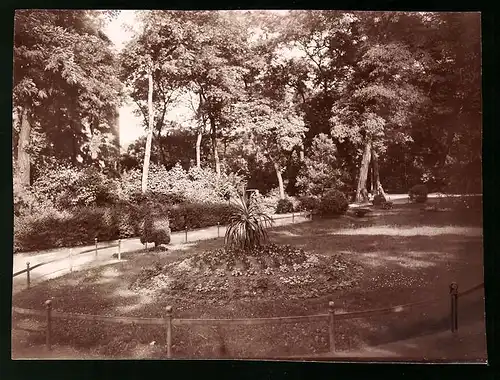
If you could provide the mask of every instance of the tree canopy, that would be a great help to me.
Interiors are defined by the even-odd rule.
[[[481,190],[481,70],[480,15],[473,13],[290,11],[283,13],[264,11],[138,11],[139,27],[119,54],[103,31],[107,22],[117,14],[112,11],[59,11],[25,10],[16,12],[14,47],[14,150],[16,173],[24,187],[33,182],[48,164],[66,163],[109,170],[121,162],[122,170],[146,167],[145,158],[170,170],[178,161],[187,170],[192,166],[213,168],[217,176],[226,171],[239,172],[264,192],[278,186],[282,198],[287,193],[315,194],[329,188],[357,191],[359,200],[361,190],[370,186],[375,193],[383,186],[392,191],[405,192],[416,183],[427,183],[431,188],[464,192]],[[117,111],[125,94],[134,104],[150,137],[137,140],[118,161]],[[169,113],[188,98],[192,121],[168,120]]]

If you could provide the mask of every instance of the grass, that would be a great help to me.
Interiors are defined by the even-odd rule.
[[[307,299],[251,298],[234,300],[195,296],[188,299],[165,294],[153,297],[128,289],[143,267],[150,267],[154,261],[163,264],[207,250],[221,247],[223,238],[188,244],[181,249],[155,253],[123,254],[126,261],[113,265],[75,273],[39,285],[15,295],[13,301],[15,306],[40,309],[45,299],[52,298],[55,310],[92,314],[155,317],[164,317],[166,305],[173,305],[175,317],[192,318],[242,318],[314,314],[327,312],[328,301],[334,301],[338,311],[355,311],[408,303],[447,294],[449,284],[455,280],[462,290],[483,281],[482,237],[477,235],[481,222],[481,211],[467,210],[458,212],[424,213],[415,205],[400,205],[391,210],[377,211],[363,218],[347,217],[279,227],[270,231],[271,242],[293,245],[316,253],[328,255],[339,253],[363,265],[365,275],[355,288],[337,291],[326,296]],[[309,323],[292,325],[219,328],[209,327],[173,328],[174,356],[180,358],[263,357],[267,358],[320,353],[328,351],[328,331],[325,323]],[[119,326],[94,322],[57,320],[53,328],[56,347],[73,347],[86,356],[143,358],[165,358],[165,332],[163,327]],[[440,304],[426,306],[404,315],[395,314],[363,319],[339,321],[336,327],[338,351],[350,351],[445,330],[448,326],[448,301]],[[16,329],[18,335],[13,341],[13,355],[19,357],[30,350],[43,350],[43,321],[31,321],[39,331],[26,332],[20,327]],[[483,319],[484,308],[481,291],[460,300],[460,325]],[[14,327],[27,323],[26,319],[16,317]]]

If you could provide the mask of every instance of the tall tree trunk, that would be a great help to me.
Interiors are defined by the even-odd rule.
[[[385,199],[385,193],[381,184],[380,180],[379,169],[378,154],[372,146],[372,148],[371,157],[373,165],[373,176],[374,180],[373,184],[374,190],[374,194],[378,195],[382,195]]]
[[[283,181],[281,169],[279,164],[278,163],[274,163],[274,166],[278,181],[279,189],[280,199],[285,199],[285,194]]]
[[[30,186],[30,155],[28,149],[30,141],[31,127],[28,117],[28,112],[27,108],[23,108],[21,114],[21,127],[19,135],[17,151],[17,161],[18,177],[22,185],[26,186]]]
[[[371,140],[366,141],[360,169],[357,188],[356,195],[356,202],[361,202],[366,200],[364,194],[366,191],[366,185],[371,153]]]
[[[201,127],[198,131],[196,145],[196,164],[197,168],[201,168],[201,147],[202,137],[203,131]]]
[[[216,133],[216,128],[215,121],[212,116],[210,118],[211,134],[212,146],[214,158],[216,175],[220,177],[221,171],[220,166],[220,162],[218,152],[217,142]]]
[[[148,89],[148,114],[149,118],[147,139],[146,142],[145,155],[143,167],[142,180],[142,193],[145,193],[147,190],[148,177],[150,160],[152,140],[153,128],[154,119],[153,110],[153,80],[151,71],[148,75],[149,88]]]

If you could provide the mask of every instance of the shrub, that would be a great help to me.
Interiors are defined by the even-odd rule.
[[[326,134],[320,133],[312,140],[312,144],[310,148],[306,153],[303,164],[298,173],[296,183],[297,189],[303,194],[315,196],[320,196],[330,187],[340,188],[345,185],[347,178],[345,173],[341,169],[341,163],[338,157],[337,148],[333,140]]]
[[[197,204],[163,205],[150,200],[139,206],[127,203],[120,203],[113,206],[73,208],[63,212],[50,207],[39,212],[14,218],[14,252],[37,250],[68,246],[74,246],[93,243],[95,237],[102,241],[141,236],[144,227],[143,222],[148,215],[158,223],[168,217],[170,231],[179,231],[184,230],[186,226],[191,229],[217,225],[217,222],[228,224],[235,207],[227,204]],[[162,235],[155,238],[159,241],[165,241],[166,237]]]
[[[323,216],[336,216],[344,214],[348,208],[348,202],[344,194],[337,190],[329,190],[323,194],[319,201],[318,208],[319,214]]]
[[[277,204],[276,210],[276,214],[284,214],[293,212],[293,203],[288,199],[280,199]]]
[[[237,174],[227,174],[223,173],[218,177],[211,169],[207,168],[202,169],[194,167],[186,171],[178,164],[168,171],[164,166],[151,164],[148,180],[148,187],[149,191],[154,197],[162,195],[168,196],[173,204],[182,202],[201,203],[217,203],[227,201],[227,195],[231,198],[237,197],[237,188],[242,185],[242,180]],[[140,170],[133,170],[122,175],[122,179],[121,190],[125,199],[131,199],[141,192],[141,177],[142,175]]]
[[[303,196],[299,198],[299,210],[301,211],[305,211],[316,210],[318,207],[318,198],[311,196]]]
[[[177,231],[184,230],[186,226],[190,229],[200,228],[217,225],[218,221],[221,224],[227,224],[230,220],[235,206],[227,204],[196,203],[194,204],[186,203],[169,207],[166,212],[169,216],[171,231]]]
[[[115,179],[109,178],[103,173],[94,167],[78,168],[72,166],[56,165],[57,166],[47,168],[36,180],[32,187],[34,194],[38,201],[43,201],[48,200],[59,209],[66,209],[81,206],[100,206],[113,203],[118,200],[118,193],[119,182]]]
[[[143,227],[141,233],[140,240],[142,244],[151,242],[155,244],[155,248],[156,247],[163,244],[167,245],[170,241],[170,232],[169,222],[168,218],[159,218],[155,219],[151,216],[145,216],[143,223]]]
[[[411,201],[414,201],[418,203],[422,203],[426,202],[428,194],[428,190],[426,185],[420,184],[412,187],[409,192],[409,197]]]
[[[265,196],[259,193],[254,195],[256,201],[262,211],[268,214],[273,214],[276,212],[278,203],[280,199],[279,191],[278,187],[269,191]]]
[[[240,196],[232,215],[230,222],[225,235],[225,245],[229,248],[240,248],[248,251],[261,246],[267,241],[267,233],[265,229],[267,226],[272,224],[272,219],[264,212],[260,209],[255,198],[244,196]]]

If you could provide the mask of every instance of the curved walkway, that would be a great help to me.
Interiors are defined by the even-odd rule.
[[[16,253],[13,257],[13,273],[25,269],[28,261],[32,267],[39,263],[58,260],[36,268],[30,272],[31,283],[55,278],[66,274],[72,271],[76,271],[109,264],[119,261],[113,256],[118,253],[117,240],[98,243],[99,250],[96,256],[95,251],[79,254],[95,247],[94,245],[81,246],[73,248],[68,247],[39,252]],[[214,227],[192,230],[187,232],[187,243],[203,240],[207,240],[225,236],[226,226]],[[287,214],[273,215],[274,226],[305,222],[309,220],[304,213],[293,213]],[[121,253],[132,252],[145,248],[138,238],[121,239]],[[172,232],[169,247],[177,247],[186,243],[186,235],[184,231]],[[25,273],[13,278],[13,293],[25,288],[27,281]],[[72,260],[69,259],[70,248],[72,252]]]

